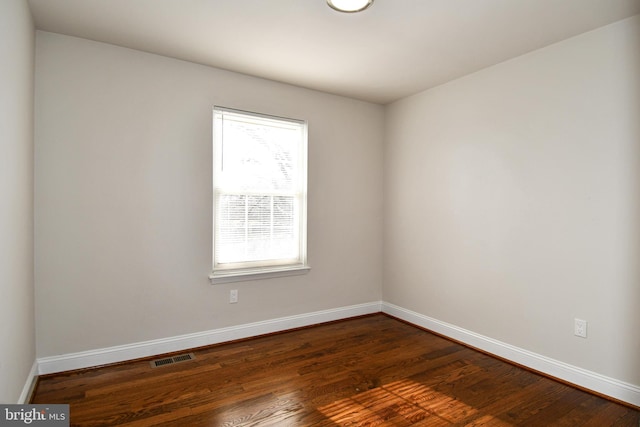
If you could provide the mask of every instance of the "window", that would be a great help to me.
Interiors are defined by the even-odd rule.
[[[306,257],[306,227],[307,127],[304,121],[282,118],[224,108],[214,107],[213,128],[213,271],[210,277],[213,283],[304,273],[309,270]]]

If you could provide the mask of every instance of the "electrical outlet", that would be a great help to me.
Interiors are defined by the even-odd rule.
[[[237,303],[238,301],[238,290],[234,289],[232,290],[230,290],[229,303]]]
[[[575,318],[574,321],[574,335],[580,337],[587,338],[587,321],[585,320]]]

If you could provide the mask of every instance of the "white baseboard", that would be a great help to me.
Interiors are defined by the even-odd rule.
[[[57,356],[39,358],[37,361],[39,374],[47,374],[91,367],[114,363],[157,355],[246,338],[332,321],[363,315],[381,312],[381,302],[374,302],[309,313],[235,326],[161,339]]]
[[[26,380],[25,384],[17,402],[19,404],[25,404],[29,403],[33,389],[34,388],[38,373],[38,363],[35,359],[34,362]]]
[[[542,373],[584,388],[640,407],[640,387],[555,360],[487,337],[397,306],[382,302],[382,312],[463,343]]]
[[[97,366],[178,351],[267,334],[356,316],[382,312],[497,356],[553,377],[636,406],[640,406],[640,387],[561,362],[499,341],[383,301],[362,304],[280,318],[162,339],[38,359],[34,366],[20,398],[22,402],[29,397],[35,374],[48,374]]]

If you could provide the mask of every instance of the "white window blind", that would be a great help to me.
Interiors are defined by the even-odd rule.
[[[213,185],[214,196],[213,247],[213,277],[273,270],[306,267],[306,154],[307,138],[306,123],[302,121],[275,117],[224,108],[214,107],[214,162]]]

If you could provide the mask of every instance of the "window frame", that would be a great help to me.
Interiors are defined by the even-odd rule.
[[[211,284],[215,284],[305,274],[310,270],[307,255],[307,196],[308,162],[307,156],[308,144],[308,121],[236,109],[216,105],[213,109],[212,136],[212,259],[212,271],[209,277]],[[222,146],[224,141],[218,126],[218,116],[225,113],[275,121],[300,126],[301,132],[301,144],[298,162],[301,169],[297,194],[299,200],[298,204],[299,228],[298,233],[299,257],[295,259],[275,259],[271,261],[252,262],[252,261],[234,263],[230,265],[221,267],[217,264],[216,255],[216,203],[219,190],[217,183],[217,175],[221,173]],[[260,194],[270,194],[265,192]]]

